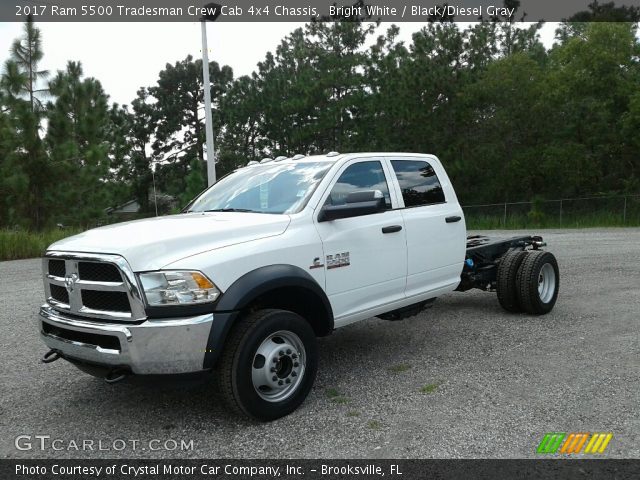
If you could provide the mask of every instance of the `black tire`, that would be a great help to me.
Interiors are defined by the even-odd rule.
[[[523,250],[516,250],[509,252],[502,257],[498,266],[496,287],[498,300],[500,304],[506,311],[514,313],[522,312],[522,307],[519,301],[518,295],[517,272],[528,252]]]
[[[218,383],[225,403],[234,411],[262,421],[270,421],[287,415],[292,412],[304,401],[312,387],[317,371],[317,341],[314,331],[305,319],[290,311],[271,309],[266,309],[250,313],[239,320],[230,333],[225,343],[224,350],[216,368]],[[261,345],[278,332],[293,333],[302,343],[304,350],[303,374],[287,398],[277,401],[265,400],[258,392],[253,383],[252,376],[256,355]]]
[[[523,311],[530,314],[539,315],[546,314],[552,310],[557,300],[560,280],[558,264],[554,255],[549,252],[537,250],[539,251],[530,251],[524,259],[517,273],[518,298]],[[547,289],[543,288],[542,295],[539,290],[539,286],[540,280],[549,282]]]

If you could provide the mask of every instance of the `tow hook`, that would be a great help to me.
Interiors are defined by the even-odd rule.
[[[44,363],[51,363],[61,358],[61,356],[58,351],[51,349],[42,357],[41,362]]]
[[[129,374],[126,370],[119,369],[115,369],[108,372],[104,379],[107,384],[113,384],[121,381],[125,379]]]

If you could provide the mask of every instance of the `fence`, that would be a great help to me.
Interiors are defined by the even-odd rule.
[[[478,229],[513,228],[524,228],[532,226],[545,227],[579,227],[602,226],[640,226],[640,195],[627,195],[625,196],[598,196],[549,200],[536,200],[525,202],[510,202],[463,206],[468,227]]]

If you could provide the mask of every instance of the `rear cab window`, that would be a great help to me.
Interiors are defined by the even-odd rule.
[[[434,169],[427,160],[392,160],[391,164],[397,178],[404,203],[406,208],[423,206],[446,203],[444,192],[440,182]]]

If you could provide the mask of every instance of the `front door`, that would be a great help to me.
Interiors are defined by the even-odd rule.
[[[407,268],[406,237],[401,210],[392,210],[397,206],[395,197],[390,194],[388,178],[388,165],[383,158],[361,158],[347,162],[336,175],[336,180],[328,190],[315,214],[314,220],[323,244],[326,273],[326,290],[334,312],[336,327],[370,316],[368,310],[404,298]],[[343,204],[350,193],[377,190],[384,195],[387,210],[379,213],[321,222],[317,222],[319,210],[326,204],[337,205]]]

